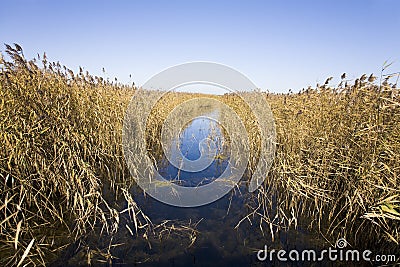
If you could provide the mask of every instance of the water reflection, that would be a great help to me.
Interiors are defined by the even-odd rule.
[[[160,174],[166,179],[174,182],[182,186],[189,186],[191,187],[204,185],[213,181],[221,175],[227,167],[230,157],[228,140],[224,137],[223,130],[216,120],[210,118],[218,118],[218,110],[214,110],[213,112],[196,118],[189,122],[179,135],[177,142],[179,145],[179,150],[172,153],[171,157],[178,157],[177,153],[181,153],[187,159],[193,161],[198,160],[201,156],[201,141],[206,139],[206,143],[211,143],[215,146],[216,154],[209,156],[211,163],[208,167],[198,172],[192,172],[184,171],[172,164],[165,155],[156,163]]]
[[[140,189],[134,188],[132,192],[137,202],[155,224],[166,222],[190,222],[195,224],[198,231],[195,242],[191,244],[182,236],[175,236],[169,239],[164,239],[158,243],[153,241],[151,250],[146,242],[131,244],[132,255],[121,254],[121,262],[125,263],[140,262],[139,266],[301,266],[303,263],[259,262],[256,257],[256,251],[266,245],[278,249],[305,249],[311,247],[318,249],[324,247],[324,243],[306,229],[300,226],[295,230],[277,232],[276,226],[271,226],[271,229],[260,229],[260,221],[255,222],[251,217],[236,228],[239,221],[252,212],[251,206],[257,203],[256,195],[248,192],[245,178],[228,194],[216,201],[207,205],[194,208],[183,208],[171,206],[160,202],[150,197],[144,197]],[[227,166],[231,156],[229,151],[230,137],[225,135],[224,128],[214,120],[206,117],[216,118],[221,115],[219,109],[212,109],[195,118],[184,127],[179,136],[179,153],[190,160],[197,160],[202,155],[199,146],[201,140],[208,139],[212,140],[216,147],[217,153],[212,162],[207,168],[199,172],[191,172],[183,171],[171,164],[165,155],[157,157],[157,167],[160,174],[166,179],[183,186],[202,186],[215,180],[223,173]],[[270,213],[276,213],[276,205]],[[273,231],[274,239],[272,240],[270,231]]]

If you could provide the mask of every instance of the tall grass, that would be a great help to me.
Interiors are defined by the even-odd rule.
[[[277,125],[278,145],[275,161],[265,184],[259,191],[257,205],[252,205],[253,211],[249,216],[261,218],[260,226],[271,230],[272,238],[277,225],[296,225],[300,217],[309,218],[310,228],[317,229],[332,243],[340,237],[345,237],[353,246],[397,250],[400,240],[400,93],[397,87],[398,72],[390,84],[391,75],[385,75],[381,84],[374,83],[374,76],[362,76],[350,85],[343,74],[342,81],[338,86],[330,87],[328,79],[325,85],[303,90],[297,94],[278,95],[268,94],[267,99],[273,111]],[[275,212],[271,212],[273,206],[277,207]]]
[[[93,77],[81,70],[78,75],[57,63],[49,63],[44,53],[41,62],[25,59],[19,46],[12,47],[7,45],[6,50],[9,60],[2,59],[0,77],[0,176],[0,265],[13,265],[31,263],[44,264],[56,257],[58,250],[77,240],[84,238],[87,233],[99,228],[101,233],[112,234],[118,230],[120,213],[129,212],[132,218],[131,228],[135,231],[142,225],[151,225],[132,199],[128,198],[129,194],[122,194],[122,190],[128,190],[131,179],[125,169],[121,146],[121,130],[124,110],[134,91],[99,77]],[[123,210],[115,205],[117,197],[125,198],[128,208]],[[105,191],[105,187],[113,189]]]
[[[126,107],[135,90],[100,77],[94,77],[80,70],[77,74],[57,63],[50,63],[44,54],[41,58],[26,61],[20,46],[6,46],[7,60],[2,57],[0,64],[0,201],[0,265],[46,264],[56,259],[61,251],[73,243],[84,244],[85,237],[92,233],[110,236],[117,234],[121,226],[128,229],[133,236],[148,239],[150,235],[160,236],[173,230],[186,231],[191,245],[196,241],[196,231],[190,227],[180,227],[167,221],[155,226],[137,204],[129,192],[133,182],[123,160],[121,130]],[[247,204],[250,212],[247,217],[238,223],[238,227],[249,219],[259,223],[261,231],[274,238],[277,230],[300,223],[306,218],[312,229],[316,229],[333,243],[337,237],[344,237],[354,245],[373,245],[395,251],[400,241],[400,190],[399,186],[400,150],[400,98],[398,89],[385,75],[378,83],[364,75],[349,85],[344,76],[341,85],[331,87],[328,80],[325,85],[288,95],[266,94],[276,120],[278,144],[275,160],[264,184]],[[256,123],[249,109],[240,98],[230,95],[215,97],[233,108],[243,120],[250,137],[252,154],[250,168],[257,162],[259,140]],[[158,138],[161,123],[168,111],[183,101],[200,95],[171,95],[161,100],[150,118],[148,138]],[[99,252],[92,247],[87,250],[88,265],[96,253],[105,261],[112,260],[111,243],[109,247]],[[123,226],[120,216],[126,212],[131,220]]]

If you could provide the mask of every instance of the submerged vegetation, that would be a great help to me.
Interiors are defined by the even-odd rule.
[[[188,248],[196,242],[198,222],[164,221],[156,224],[144,213],[130,192],[134,184],[124,161],[121,132],[125,110],[136,89],[84,73],[82,69],[76,74],[57,63],[49,63],[45,55],[32,60],[26,60],[19,45],[5,47],[8,59],[0,58],[0,208],[0,265],[45,264],[59,261],[64,250],[80,251],[87,262],[110,262],[114,259],[113,250],[124,244],[117,242],[120,230],[127,230],[133,238],[142,240],[151,248],[153,242],[162,242],[169,238],[179,238]],[[396,77],[382,75],[376,82],[374,77],[364,75],[354,81],[347,80],[343,75],[341,84],[331,87],[328,80],[324,85],[304,90],[297,94],[264,94],[275,117],[278,143],[275,160],[264,184],[245,201],[247,215],[237,222],[237,227],[245,227],[249,223],[258,225],[261,232],[274,240],[277,231],[305,223],[333,244],[338,237],[345,237],[353,247],[380,248],[380,252],[386,251],[397,252],[400,240],[400,97]],[[243,120],[251,140],[252,161],[257,159],[257,126],[248,108],[235,95],[214,96],[231,106]],[[186,100],[204,95],[175,93],[161,100],[150,120],[155,126],[148,129],[148,138],[156,139],[160,131],[157,126],[173,107]],[[93,236],[106,241],[107,246],[96,246]]]

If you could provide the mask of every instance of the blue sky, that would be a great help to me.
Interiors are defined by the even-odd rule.
[[[244,73],[260,88],[276,92],[287,92],[290,87],[295,91],[318,82],[324,82],[329,75],[338,78],[344,71],[351,78],[367,73],[378,73],[385,60],[395,61],[389,71],[400,71],[400,1],[391,0],[339,1],[159,1],[50,1],[35,0],[2,1],[0,11],[0,43],[18,43],[23,47],[27,58],[46,51],[50,60],[57,61],[76,71],[80,65],[93,74],[100,75],[104,66],[107,76],[127,83],[133,81],[138,85],[144,84],[153,75],[170,66],[190,61],[211,61],[228,65]]]

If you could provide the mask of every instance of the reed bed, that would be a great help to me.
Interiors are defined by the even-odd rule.
[[[0,88],[0,176],[0,264],[9,266],[31,264],[44,265],[57,259],[61,252],[73,244],[85,244],[89,235],[105,235],[109,237],[115,234],[120,227],[128,227],[134,235],[146,238],[152,235],[157,235],[157,228],[141,210],[128,192],[133,182],[126,167],[122,152],[121,133],[124,111],[136,88],[129,88],[99,77],[93,77],[81,70],[76,74],[58,63],[49,63],[45,54],[37,59],[26,60],[19,44],[14,47],[6,45],[7,60],[1,57]],[[121,214],[128,214],[130,219],[122,226]]]
[[[333,244],[340,237],[345,238],[354,247],[387,250],[398,253],[400,238],[400,182],[399,177],[400,163],[400,94],[397,84],[399,73],[386,75],[382,72],[380,81],[375,82],[377,77],[364,75],[354,81],[347,80],[344,73],[338,86],[329,86],[330,77],[324,85],[294,93],[281,95],[267,94],[266,98],[270,104],[276,121],[278,141],[275,161],[263,187],[259,189],[257,200],[251,207],[253,211],[248,216],[259,219],[261,228],[270,233],[273,239],[278,228],[298,225],[298,218],[302,218],[311,229],[315,229]]]
[[[32,60],[25,60],[21,46],[6,45],[7,60],[2,55],[0,65],[0,185],[0,265],[48,264],[57,260],[63,250],[84,248],[87,265],[93,262],[111,262],[121,228],[127,230],[133,237],[150,243],[151,238],[161,240],[174,234],[187,239],[189,247],[196,241],[197,223],[164,221],[156,226],[136,202],[130,191],[134,184],[123,158],[121,131],[125,110],[136,89],[101,77],[92,76],[82,70],[76,74],[58,63],[49,63],[45,55]],[[400,190],[399,186],[400,150],[400,96],[396,78],[382,74],[380,80],[364,75],[354,81],[347,81],[343,75],[342,83],[336,86],[329,86],[330,79],[322,86],[301,91],[297,94],[264,94],[274,114],[278,139],[276,157],[264,184],[246,202],[248,215],[238,222],[237,227],[245,227],[248,221],[259,224],[260,231],[274,239],[278,230],[306,223],[331,242],[342,236],[353,245],[398,252],[400,238]],[[250,110],[241,99],[232,95],[212,96],[233,108],[243,120],[249,135],[251,156],[248,166],[249,171],[258,162],[259,142],[258,126]],[[148,144],[159,139],[160,125],[170,110],[186,100],[204,95],[175,93],[164,96],[152,113],[147,131]],[[109,242],[107,247],[99,248],[88,238],[94,235],[105,236]]]

